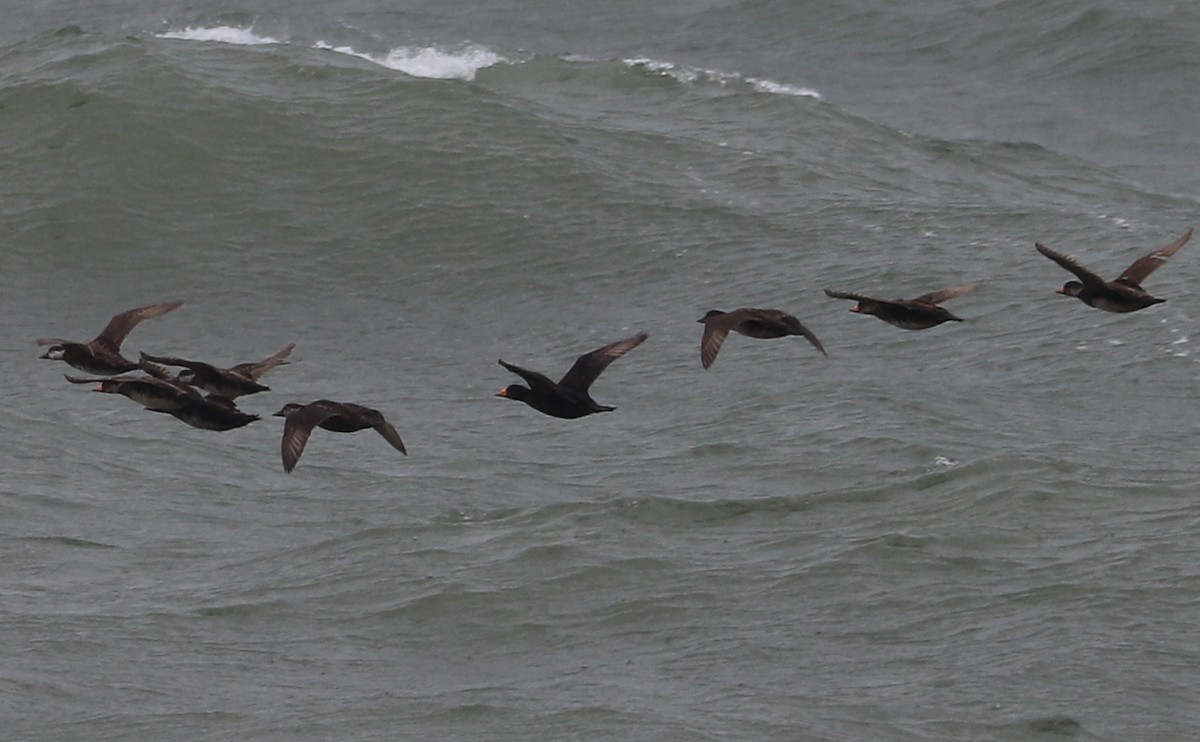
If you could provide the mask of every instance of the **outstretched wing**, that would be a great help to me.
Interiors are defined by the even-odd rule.
[[[284,471],[290,473],[296,465],[314,428],[326,419],[340,413],[336,405],[321,401],[307,405],[286,417],[281,444],[281,452]]]
[[[700,345],[702,366],[705,369],[710,369],[730,331],[729,323],[719,322],[724,317],[717,317],[715,321],[706,321]]]
[[[142,321],[159,316],[182,306],[182,301],[149,305],[129,310],[114,316],[93,342],[110,345],[113,350],[117,350],[130,331]]]
[[[231,367],[230,371],[247,377],[256,382],[269,371],[279,365],[288,363],[287,359],[295,346],[293,342],[280,351],[258,362],[241,363]]]
[[[554,382],[544,375],[540,373],[498,360],[499,364],[508,370],[522,377],[530,387],[530,389],[541,388],[549,390],[554,390],[558,387]]]
[[[799,331],[801,335],[805,338],[824,355],[828,356],[827,352],[824,348],[821,342],[809,328],[797,320],[794,321],[794,329]]]
[[[935,305],[956,298],[977,288],[980,284],[978,282],[941,290],[928,293],[915,298],[914,301],[930,303]]]
[[[175,381],[175,376],[167,368],[154,362],[152,357],[143,352],[140,353],[139,366],[148,374],[159,379],[169,381]]]
[[[852,300],[860,302],[869,301],[881,301],[859,294],[832,290],[827,288],[823,291],[829,297],[834,298]]]
[[[642,343],[648,338],[648,334],[643,332],[615,342],[580,356],[558,384],[562,387],[580,392],[586,392],[595,379],[614,361]]]
[[[398,433],[391,424],[382,420],[373,427],[384,439],[396,449],[407,456],[405,447]]]
[[[1138,259],[1126,269],[1115,281],[1138,288],[1142,281],[1191,239],[1194,230],[1189,229],[1185,234],[1170,244]]]
[[[835,298],[852,300],[858,302],[867,313],[871,313],[873,307],[880,306],[889,306],[903,308],[902,301],[885,300],[854,293],[837,291],[825,289],[826,295]]]
[[[81,377],[68,374],[64,374],[64,378],[69,382],[73,384],[85,384],[100,383],[108,381],[119,382],[135,381],[142,380],[136,377],[121,375],[109,377]]]
[[[1107,282],[1096,274],[1080,266],[1070,257],[1053,250],[1040,243],[1035,243],[1035,247],[1039,252],[1076,276],[1088,288],[1099,288],[1105,286]]]
[[[143,363],[154,363],[172,366],[187,368],[193,371],[215,373],[219,371],[215,366],[204,362],[187,360],[179,357],[153,355],[142,352],[140,356]]]

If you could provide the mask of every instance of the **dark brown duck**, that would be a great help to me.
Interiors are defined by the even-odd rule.
[[[239,396],[257,393],[270,388],[258,382],[267,372],[279,365],[288,363],[287,359],[295,345],[291,344],[280,351],[260,361],[243,363],[227,368],[221,368],[208,363],[171,356],[160,356],[141,353],[142,367],[149,363],[165,364],[184,368],[174,377],[180,382],[198,387],[211,394],[233,400]]]
[[[1089,306],[1109,312],[1126,313],[1140,310],[1166,300],[1152,296],[1142,288],[1141,282],[1191,239],[1194,230],[1190,229],[1177,240],[1136,260],[1116,280],[1108,281],[1078,265],[1073,258],[1055,251],[1040,243],[1034,243],[1039,252],[1076,276],[1080,280],[1067,282],[1056,293],[1077,298]]]
[[[345,403],[328,400],[319,400],[306,405],[295,403],[286,404],[274,415],[286,418],[281,443],[281,453],[284,470],[289,473],[294,469],[314,428],[319,427],[333,432],[350,433],[370,428],[376,430],[386,441],[403,454],[407,453],[399,434],[378,410],[352,403]]]
[[[36,340],[39,346],[49,346],[40,358],[64,361],[73,367],[91,374],[109,376],[137,370],[140,365],[123,357],[120,352],[120,346],[129,333],[142,321],[160,316],[183,305],[182,300],[135,308],[114,316],[97,337],[85,344],[56,338],[43,338]]]
[[[598,404],[589,394],[589,387],[611,363],[648,339],[647,333],[638,333],[580,356],[569,370],[557,383],[542,374],[499,360],[500,365],[521,377],[529,386],[513,384],[500,391],[497,396],[523,402],[546,415],[567,419],[573,419],[596,413],[612,411],[615,407]]]
[[[959,322],[963,320],[942,307],[941,303],[962,295],[976,288],[979,284],[973,283],[928,293],[912,299],[884,300],[853,293],[825,289],[826,295],[834,298],[854,300],[856,304],[849,311],[874,316],[891,325],[908,330],[918,330],[927,329],[951,321]]]
[[[824,354],[828,355],[817,337],[795,317],[782,311],[773,309],[741,308],[731,312],[711,310],[697,321],[705,325],[701,341],[701,359],[704,370],[710,368],[728,335],[732,331],[752,338],[772,339],[790,336],[802,336]]]

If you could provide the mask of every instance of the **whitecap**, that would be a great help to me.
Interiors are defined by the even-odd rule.
[[[774,82],[769,80],[764,80],[752,78],[746,78],[746,81],[752,85],[757,92],[762,92],[780,95],[787,95],[801,97],[808,97],[816,99],[821,99],[822,95],[815,89]]]
[[[416,77],[438,79],[448,79],[473,80],[478,71],[509,60],[485,47],[472,45],[456,50],[447,50],[434,47],[397,47],[383,55],[360,52],[349,46],[334,46],[322,41],[317,41],[315,48],[353,56]]]
[[[253,30],[228,26],[219,26],[215,27],[190,27],[180,30],[168,31],[157,35],[158,38],[216,42],[229,44],[244,45],[260,45],[279,44],[284,42],[273,37],[258,35]]]
[[[665,76],[685,84],[696,82],[700,77],[699,71],[681,67],[669,62],[643,57],[623,59],[622,63],[632,68],[640,68],[654,74]]]
[[[718,70],[682,66],[671,62],[645,57],[634,57],[620,60],[627,66],[671,78],[683,84],[693,84],[699,82],[710,82],[722,86],[746,85],[757,92],[771,94],[814,98],[821,99],[821,94],[814,89],[782,83],[765,79],[748,77]]]

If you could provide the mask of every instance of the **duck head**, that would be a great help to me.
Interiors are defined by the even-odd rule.
[[[1083,283],[1076,281],[1069,281],[1064,284],[1062,288],[1056,291],[1056,293],[1071,297],[1077,297],[1083,288]]]

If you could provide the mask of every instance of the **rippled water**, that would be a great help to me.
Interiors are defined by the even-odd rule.
[[[176,2],[146,12],[134,3],[18,9],[0,31],[1,303],[5,311],[3,436],[0,718],[12,739],[529,739],[1191,739],[1197,726],[1198,468],[1194,462],[1193,244],[1145,282],[1166,303],[1132,315],[1107,315],[1052,293],[1069,276],[1032,249],[1039,240],[1109,277],[1196,224],[1196,12],[1189,4],[918,2],[895,8],[866,3],[680,2],[582,9],[533,3],[362,3],[337,6],[251,2],[213,12]],[[62,380],[66,365],[37,360],[36,337],[92,338],[117,311],[176,298],[186,306],[136,328],[124,348],[230,363],[261,358],[294,341],[292,362],[267,376],[271,391],[239,401],[264,419],[226,434],[202,431]],[[591,392],[616,412],[563,422],[492,395],[514,379],[496,358],[559,376],[582,353],[641,330],[651,338],[605,371]],[[317,430],[292,475],[280,467],[278,407],[324,397],[378,407],[405,437],[407,458],[369,431],[344,436]],[[728,339],[711,371],[700,370],[698,316],[740,306],[778,307],[799,316],[825,343],[827,359],[802,340]],[[974,280],[982,287],[947,305],[966,321],[909,333],[852,313],[822,288],[905,297]]]

